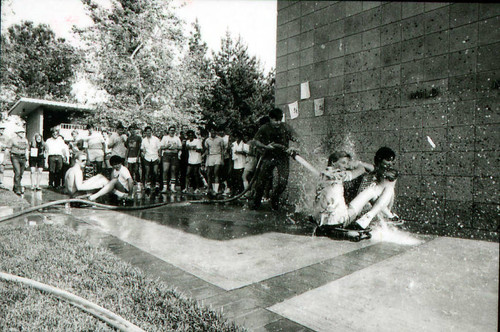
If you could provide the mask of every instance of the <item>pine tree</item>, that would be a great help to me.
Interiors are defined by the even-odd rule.
[[[54,32],[45,24],[34,25],[33,22],[23,22],[9,27],[6,33],[1,35],[1,61],[0,70],[2,111],[6,110],[18,98],[22,96],[34,98],[43,98],[67,101],[71,99],[71,86],[75,72],[74,68],[81,60],[79,52],[62,38],[56,38]]]
[[[233,40],[228,31],[221,42],[221,49],[218,53],[213,55],[212,70],[215,77],[213,84],[201,103],[203,110],[203,119],[209,124],[226,128],[229,132],[240,131],[247,132],[255,127],[258,119],[262,116],[267,114],[274,105],[274,72],[265,77],[255,56],[249,56],[247,47],[240,38]]]

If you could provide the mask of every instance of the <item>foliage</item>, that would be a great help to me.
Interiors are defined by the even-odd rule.
[[[197,102],[197,87],[200,83],[188,62],[182,60],[186,52],[184,47],[185,39],[182,33],[182,24],[173,12],[171,0],[113,0],[110,8],[103,8],[94,0],[82,0],[85,5],[94,24],[91,28],[78,31],[87,46],[87,68],[91,81],[98,87],[105,90],[110,97],[108,101],[100,104],[97,121],[109,123],[118,120],[126,124],[133,122],[146,123],[160,127],[168,123],[188,124],[197,121],[200,108]]]
[[[35,98],[43,98],[68,101],[70,97],[71,86],[74,76],[74,68],[80,61],[80,54],[62,38],[56,38],[54,32],[45,24],[35,25],[31,22],[11,25],[1,37],[1,67],[0,65],[2,111],[7,110],[19,95]]]
[[[267,114],[274,105],[274,71],[265,76],[259,67],[260,65],[255,56],[249,56],[247,47],[240,38],[233,40],[228,31],[221,42],[221,50],[213,56],[211,68],[215,76],[214,82],[209,91],[204,97],[201,103],[203,107],[203,119],[209,124],[226,128],[228,132],[241,131],[248,131],[254,129],[258,119],[262,116]]]

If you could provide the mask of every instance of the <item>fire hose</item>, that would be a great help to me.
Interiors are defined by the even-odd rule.
[[[19,283],[23,285],[29,286],[57,297],[64,300],[102,320],[121,331],[143,331],[143,330],[110,311],[91,302],[73,294],[55,287],[48,285],[26,278],[5,273],[0,271],[0,279],[7,281]],[[79,198],[73,198],[54,201],[43,204],[19,211],[7,216],[0,218],[0,223],[23,215],[57,205],[76,203],[84,204],[104,209],[115,210],[139,210],[155,208],[167,205],[172,206],[187,206],[193,203],[203,204],[226,203],[239,199],[249,191],[253,186],[256,180],[262,160],[262,156],[258,161],[255,173],[248,187],[236,196],[227,199],[217,200],[198,200],[174,203],[169,203],[165,202],[139,206],[119,206],[103,204]],[[295,154],[291,157],[316,175],[321,174],[315,168],[299,155]]]
[[[31,287],[52,295],[68,302],[86,312],[91,314],[112,326],[121,331],[134,332],[145,331],[116,314],[96,304],[78,296],[63,290],[31,279],[25,278],[2,272],[0,272],[0,280],[19,283],[20,284]]]

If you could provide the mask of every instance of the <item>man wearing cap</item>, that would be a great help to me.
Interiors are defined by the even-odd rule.
[[[8,146],[8,142],[7,138],[4,134],[5,130],[5,126],[4,124],[0,124],[0,189],[7,189],[3,183],[4,170],[5,162],[5,156],[6,150]]]
[[[21,184],[22,177],[26,167],[27,167],[28,153],[28,149],[29,145],[28,141],[25,136],[25,128],[20,127],[15,130],[16,136],[12,138],[9,145],[11,162],[13,167],[14,173],[14,180],[13,191],[20,196],[23,192],[23,188]]]

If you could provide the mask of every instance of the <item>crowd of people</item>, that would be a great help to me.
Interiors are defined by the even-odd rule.
[[[282,121],[283,111],[276,107],[266,117],[262,118],[254,133],[234,131],[230,136],[223,128],[211,126],[197,133],[187,126],[178,127],[171,125],[165,132],[155,131],[149,125],[141,129],[136,124],[126,128],[120,123],[110,135],[105,131],[97,131],[93,125],[87,125],[87,133],[73,131],[70,139],[65,141],[57,128],[51,128],[51,137],[44,141],[41,135],[35,134],[31,141],[26,140],[24,128],[16,129],[16,136],[7,142],[0,128],[0,165],[4,165],[6,149],[10,151],[10,156],[14,171],[14,192],[22,195],[21,179],[26,166],[30,166],[32,190],[40,190],[41,173],[44,168],[49,169],[49,187],[63,190],[73,197],[85,195],[92,201],[111,192],[121,199],[133,199],[138,192],[149,194],[167,193],[221,195],[237,195],[245,191],[251,209],[258,209],[264,197],[269,198],[272,209],[277,209],[282,205],[281,196],[287,185],[288,180],[290,156],[297,152],[297,147],[290,147],[290,142],[299,142],[296,133]],[[314,220],[320,226],[347,226],[355,220],[362,228],[366,228],[373,218],[382,214],[389,218],[395,217],[391,210],[397,173],[391,168],[396,153],[385,146],[376,153],[373,165],[355,160],[346,152],[338,151],[331,154],[317,191]],[[370,184],[358,191],[352,200],[344,196],[344,186],[363,174],[369,174]],[[0,187],[3,173],[3,166],[0,166]],[[273,176],[276,169],[277,176],[273,187]],[[371,203],[369,211],[362,210]]]

